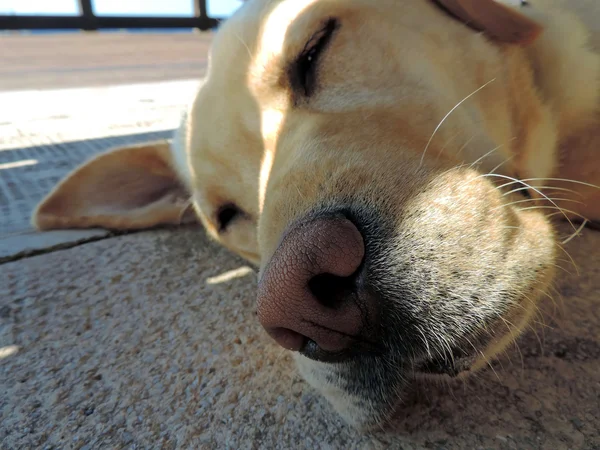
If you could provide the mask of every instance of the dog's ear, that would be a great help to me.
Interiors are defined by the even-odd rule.
[[[526,45],[534,41],[543,31],[543,27],[531,19],[520,13],[514,8],[502,4],[495,0],[433,0],[468,26],[483,32],[491,38],[501,42]]]
[[[41,230],[98,227],[110,229],[142,229],[159,225],[178,224],[195,220],[190,207],[190,196],[180,184],[171,164],[170,144],[166,141],[155,143],[119,148],[97,156],[76,169],[57,185],[39,205],[33,213],[32,222],[35,227]]]

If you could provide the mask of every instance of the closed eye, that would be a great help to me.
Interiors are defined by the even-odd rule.
[[[306,44],[304,48],[293,64],[290,70],[290,77],[293,88],[306,97],[310,97],[314,91],[317,83],[317,71],[319,58],[329,43],[332,37],[334,32],[338,27],[338,23],[336,19],[329,19],[321,29],[314,34]]]
[[[229,203],[224,205],[220,207],[217,213],[217,218],[218,228],[220,233],[225,232],[230,225],[238,218],[244,214],[242,210],[233,203]]]

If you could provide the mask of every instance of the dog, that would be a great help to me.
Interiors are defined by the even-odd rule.
[[[210,237],[259,267],[257,317],[274,341],[293,352],[301,373],[351,425],[365,429],[385,422],[415,377],[462,377],[482,368],[525,329],[553,282],[561,241],[552,222],[569,221],[575,236],[584,226],[600,220],[600,37],[600,4],[594,0],[507,2],[481,0],[249,0],[219,28],[211,48],[208,76],[185,114],[172,140],[116,149],[92,159],[67,176],[36,208],[32,221],[39,230],[94,227],[137,229],[200,220]]]

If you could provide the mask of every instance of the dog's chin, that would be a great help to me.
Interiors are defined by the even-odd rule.
[[[327,363],[315,361],[297,353],[296,360],[300,373],[308,383],[324,397],[347,424],[362,432],[370,432],[386,426],[396,412],[403,399],[410,396],[411,389],[415,388],[416,383],[431,383],[439,386],[440,381],[467,377],[477,362],[477,355],[456,355],[452,358],[440,358],[426,359],[412,370],[399,370],[382,377],[378,371],[382,369],[365,368],[364,373],[359,374],[345,363]],[[361,385],[361,390],[350,387],[353,378],[356,386]],[[372,376],[371,382],[367,384],[364,382]],[[387,366],[387,370],[394,370],[387,364],[381,364]]]
[[[413,360],[403,362],[401,357],[393,357],[393,352],[370,353],[366,356],[356,353],[351,360],[345,359],[338,355],[329,355],[325,358],[320,352],[296,353],[295,358],[301,374],[309,384],[325,397],[348,424],[364,432],[381,428],[393,417],[399,404],[410,395],[416,384],[438,384],[455,379],[462,379],[490,364],[490,359],[506,348],[517,337],[512,333],[503,333],[493,324],[489,324],[490,329],[497,331],[496,338],[487,339],[474,335],[464,340],[476,345],[467,345],[450,349],[432,349]],[[511,317],[519,320],[519,328],[524,327],[530,318],[530,314],[526,313]]]
[[[370,360],[367,364],[354,362],[339,362],[333,363],[317,361],[308,358],[300,353],[295,353],[295,359],[299,370],[304,379],[320,394],[327,400],[336,411],[348,424],[361,431],[368,431],[383,423],[392,415],[399,392],[403,391],[407,386],[404,376],[398,371],[389,371],[390,365],[382,363],[377,365]]]

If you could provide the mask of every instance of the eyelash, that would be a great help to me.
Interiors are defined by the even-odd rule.
[[[318,59],[330,41],[334,32],[338,27],[336,19],[329,19],[323,28],[313,35],[306,45],[304,49],[294,63],[293,76],[292,78],[298,88],[302,90],[304,96],[309,97],[314,92],[315,84],[315,72]]]

